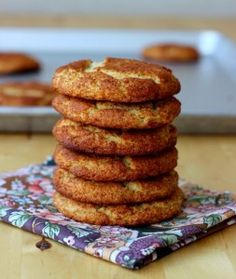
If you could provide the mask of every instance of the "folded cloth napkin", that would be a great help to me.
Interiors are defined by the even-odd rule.
[[[52,183],[52,174],[55,167],[54,161],[50,158],[42,164],[29,166],[10,173],[4,173],[0,175],[0,220],[36,234],[44,236],[69,246],[80,251],[93,255],[130,269],[137,269],[211,233],[236,223],[236,196],[228,192],[217,192],[208,190],[191,183],[180,180],[179,184],[186,196],[186,201],[183,208],[183,212],[178,216],[170,220],[149,226],[130,228],[115,226],[96,226],[77,222],[65,217],[56,210],[52,203],[52,196],[54,191]]]

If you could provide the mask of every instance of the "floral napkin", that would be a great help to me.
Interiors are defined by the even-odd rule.
[[[0,175],[0,220],[36,234],[47,237],[81,251],[114,263],[130,269],[137,269],[211,233],[236,223],[236,196],[228,192],[219,192],[211,191],[190,183],[183,181],[178,182],[183,190],[187,198],[182,213],[175,218],[158,224],[154,224],[150,226],[130,228],[115,226],[96,226],[77,222],[65,217],[56,210],[52,203],[52,195],[54,191],[51,178],[55,165],[52,159],[48,159],[47,161],[39,165],[34,165],[26,167],[10,173],[4,173]]]

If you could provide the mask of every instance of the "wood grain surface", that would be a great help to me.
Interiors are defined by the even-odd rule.
[[[132,28],[155,29],[166,29],[181,30],[186,29],[191,30],[212,29],[221,32],[235,40],[236,40],[236,31],[235,27],[236,23],[236,19],[231,17],[212,18],[186,17],[171,17],[149,16],[150,17],[142,16],[116,16],[118,17],[110,16],[96,16],[92,15],[90,16],[81,14],[68,16],[58,15],[48,15],[36,14],[32,15],[18,14],[10,15],[2,13],[0,9],[0,26],[10,27],[8,26],[17,27],[46,27],[85,28]]]
[[[130,271],[66,247],[50,240],[52,248],[43,252],[35,247],[35,243],[41,239],[40,237],[5,224],[0,223],[0,267],[1,273],[0,278],[43,279],[53,278],[57,279],[64,278],[95,278],[99,279],[108,278],[146,278],[172,279],[176,278],[187,279],[202,278],[206,279],[217,278],[231,279],[236,278],[236,226],[231,227],[199,241],[145,267],[139,271]],[[236,191],[236,136],[180,136],[178,141],[179,157],[179,163],[178,170],[181,176],[208,187],[212,189]],[[51,135],[0,135],[0,171],[14,170],[27,164],[41,162],[47,155],[52,153],[55,146],[55,142]]]

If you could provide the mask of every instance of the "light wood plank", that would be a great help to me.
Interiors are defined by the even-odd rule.
[[[44,27],[67,27],[102,28],[130,28],[167,29],[180,30],[184,29],[193,30],[216,30],[223,33],[236,41],[236,34],[235,29],[236,19],[228,17],[216,18],[203,18],[199,19],[199,17],[171,17],[151,16],[147,17],[142,15],[138,16],[115,16],[101,15],[97,16],[93,15],[85,15],[81,14],[65,16],[66,15],[48,15],[36,14],[32,15],[16,14],[12,15],[8,14],[4,14],[0,12],[0,26],[26,27],[30,26],[37,27],[39,26]]]

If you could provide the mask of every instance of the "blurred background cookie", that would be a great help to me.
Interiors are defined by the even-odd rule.
[[[34,81],[28,82],[11,82],[0,84],[0,105],[11,106],[47,106],[51,105],[52,100],[53,96],[53,91],[50,85],[45,84]]]
[[[157,44],[147,47],[143,50],[142,54],[144,58],[158,61],[167,62],[174,62],[178,63],[185,62],[193,62],[198,60],[200,56],[200,55],[197,49],[192,46],[183,44],[169,43],[164,43],[162,44]]]
[[[17,73],[35,71],[39,70],[40,66],[39,62],[34,58],[28,55],[23,53],[5,52],[0,52],[0,75],[13,74]]]

